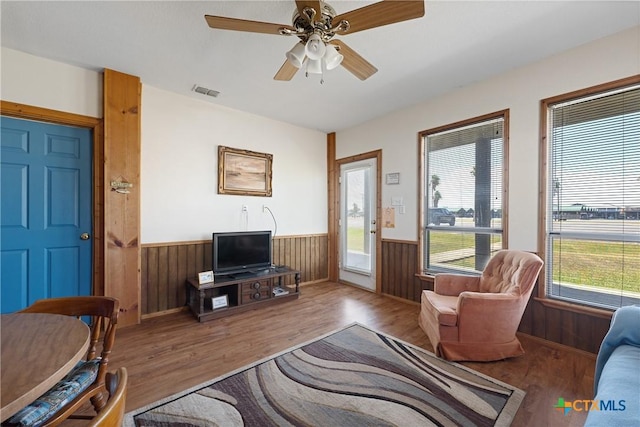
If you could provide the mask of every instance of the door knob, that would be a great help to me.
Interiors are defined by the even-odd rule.
[[[89,240],[90,238],[90,237],[89,233],[83,233],[80,235],[80,239],[83,240]]]

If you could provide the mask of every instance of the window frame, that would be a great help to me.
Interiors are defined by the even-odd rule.
[[[425,224],[426,194],[426,180],[425,176],[426,168],[426,139],[428,135],[462,128],[488,121],[503,118],[502,177],[502,204],[501,209],[502,217],[502,249],[508,248],[509,198],[509,130],[510,110],[505,109],[429,129],[418,132],[418,177],[419,181],[418,194],[419,207],[418,212],[418,277],[431,278],[438,272],[428,271],[425,265],[425,231],[428,224]],[[463,230],[465,232],[474,233],[487,231],[491,234],[496,234],[489,230],[474,227]],[[458,270],[452,269],[446,271],[463,274],[474,274],[466,270]],[[446,227],[433,227],[439,231],[460,232],[460,229],[448,231]]]
[[[540,115],[539,170],[538,254],[545,261],[545,266],[540,273],[538,291],[536,300],[546,306],[567,310],[578,313],[586,313],[610,319],[611,313],[616,310],[592,305],[586,301],[582,303],[572,302],[556,298],[547,294],[547,270],[549,261],[547,251],[548,240],[547,225],[547,187],[549,171],[548,158],[550,140],[549,139],[549,124],[551,107],[557,104],[574,101],[615,91],[640,84],[640,74],[633,76],[551,97],[540,101]]]

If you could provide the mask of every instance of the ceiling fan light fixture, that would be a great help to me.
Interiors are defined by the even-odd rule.
[[[292,65],[299,69],[302,65],[305,57],[305,52],[306,48],[304,43],[298,42],[291,50],[286,53],[286,57]]]
[[[309,38],[306,44],[305,49],[306,56],[313,60],[318,60],[322,58],[325,54],[326,50],[326,46],[320,35],[314,32]]]
[[[309,74],[322,74],[322,60],[320,59],[309,59],[307,60],[306,73]]]
[[[330,44],[326,44],[326,52],[324,56],[325,65],[327,70],[331,70],[339,66],[344,58],[343,55],[338,52],[334,45]]]

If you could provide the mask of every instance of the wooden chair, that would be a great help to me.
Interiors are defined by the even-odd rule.
[[[126,368],[120,367],[116,373],[107,373],[106,378],[106,386],[109,392],[110,396],[106,405],[89,424],[89,427],[106,427],[121,426],[124,418],[127,386],[128,376]]]
[[[46,313],[91,318],[90,333],[90,341],[86,359],[78,364],[63,380],[31,404],[10,418],[3,426],[8,425],[30,426],[34,425],[55,426],[68,418],[84,404],[90,401],[96,413],[100,413],[107,404],[109,393],[105,383],[109,358],[114,342],[120,303],[116,298],[97,296],[80,296],[38,300],[20,312],[25,313]],[[102,339],[100,352],[98,344],[102,334]],[[65,337],[60,337],[62,344]],[[56,349],[46,349],[51,352]]]

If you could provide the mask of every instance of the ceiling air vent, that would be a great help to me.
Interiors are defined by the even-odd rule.
[[[200,86],[196,84],[196,85],[193,86],[192,90],[198,93],[214,97],[218,97],[219,93],[221,92],[217,91]]]

